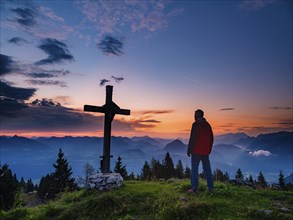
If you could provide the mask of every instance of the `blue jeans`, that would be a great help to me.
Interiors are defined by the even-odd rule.
[[[191,159],[191,184],[193,192],[198,190],[198,167],[201,160],[202,162],[203,168],[207,181],[208,188],[209,190],[213,190],[214,188],[214,182],[209,159],[209,155],[205,156],[194,154],[192,154]]]

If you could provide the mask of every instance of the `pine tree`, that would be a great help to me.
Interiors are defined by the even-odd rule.
[[[186,164],[186,166],[184,174],[185,178],[190,178],[191,176],[191,170]]]
[[[257,181],[260,186],[264,188],[267,186],[267,183],[263,174],[262,173],[261,171],[258,176],[258,180]]]
[[[250,173],[248,180],[248,182],[252,185],[254,181],[252,175]]]
[[[163,178],[164,168],[162,164],[161,165],[160,161],[153,158],[152,157],[150,164],[150,166],[153,180],[154,179],[159,179]]]
[[[151,174],[151,169],[147,161],[145,161],[144,165],[141,172],[141,179],[144,180],[151,180],[152,172]]]
[[[243,180],[244,178],[244,177],[240,168],[239,167],[236,173],[235,178],[236,179],[238,179]]]
[[[65,158],[64,160],[64,152],[63,154],[61,147],[59,150],[58,157],[55,164],[53,164],[54,169],[55,167],[55,172],[53,173],[54,181],[54,186],[55,194],[57,194],[63,191],[67,190],[72,191],[75,187],[74,178],[71,178],[72,173],[71,169],[72,171],[71,166],[70,168],[68,162]]]
[[[285,178],[281,170],[280,170],[278,182],[279,185],[281,190],[283,190],[285,187]]]
[[[26,192],[26,182],[25,182],[23,177],[22,177],[19,183],[19,187],[25,192]]]
[[[12,174],[12,172],[7,164],[1,165],[0,163],[0,193],[1,197],[0,202],[0,209],[7,210],[11,208],[12,208],[13,204],[14,204],[15,196],[17,192],[18,184],[18,182],[15,175],[15,178]]]
[[[26,193],[35,191],[34,190],[34,185],[31,178],[27,181],[26,188],[25,194]]]
[[[226,171],[224,175],[224,181],[228,181],[230,178],[228,172]]]
[[[184,175],[184,171],[183,166],[181,160],[179,160],[176,166],[175,173],[176,173],[176,177],[180,179],[183,179]]]
[[[118,160],[119,161],[116,161],[114,170],[116,174],[117,173],[121,173],[120,174],[124,180],[125,179],[126,179],[128,174],[126,168],[126,166],[124,165],[122,165],[122,159],[119,155]]]
[[[164,165],[164,169],[165,179],[169,179],[175,176],[175,172],[174,165],[173,161],[169,153],[170,152],[167,152],[165,158]]]
[[[224,174],[223,173],[220,169],[216,169],[214,172],[214,176],[213,174],[215,180],[222,182],[224,182]]]
[[[55,197],[54,180],[54,178],[53,173],[51,174],[47,174],[45,177],[43,176],[40,181],[37,193],[39,197],[43,200],[47,200],[52,199]]]

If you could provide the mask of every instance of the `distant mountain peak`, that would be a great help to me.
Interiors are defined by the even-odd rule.
[[[167,151],[172,152],[176,152],[176,153],[185,151],[187,149],[187,145],[184,144],[181,140],[177,139],[174,140],[166,145],[164,149]]]

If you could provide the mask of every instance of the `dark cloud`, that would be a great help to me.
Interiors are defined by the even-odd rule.
[[[103,114],[94,115],[75,109],[65,107],[61,105],[57,102],[51,99],[39,99],[33,101],[25,106],[22,110],[21,113],[15,114],[13,118],[5,116],[1,118],[1,124],[5,131],[22,132],[26,131],[31,132],[50,132],[54,133],[59,132],[91,132],[99,130],[102,131],[104,126],[103,120],[105,119]],[[147,123],[144,124],[138,121],[131,121],[129,122],[122,119],[115,118],[113,125],[113,129],[117,131],[133,131],[139,128],[147,128],[154,127],[154,125]]]
[[[220,111],[232,111],[236,109],[234,108],[224,108],[220,109]]]
[[[38,99],[37,99],[32,102],[31,103],[32,106],[37,106],[54,107],[58,106],[56,107],[61,107],[61,104],[58,102],[54,101],[51,99],[44,98],[40,100]]]
[[[0,107],[1,105],[0,111],[0,115],[10,117],[15,117],[17,116],[19,110],[20,111],[24,109],[28,107],[27,106],[24,102],[25,101],[32,97],[35,93],[37,89],[29,88],[22,88],[11,86],[8,82],[4,82],[0,81]]]
[[[151,119],[147,120],[142,120],[139,122],[146,123],[160,123],[162,122],[157,120]]]
[[[286,119],[282,120],[275,124],[283,125],[287,126],[285,125],[291,125],[292,126],[293,124],[293,119]],[[293,130],[293,127],[290,128],[292,128]]]
[[[172,113],[175,111],[173,110],[149,110],[147,111],[146,111],[138,112],[143,115],[148,114],[161,114]]]
[[[9,41],[8,39],[8,43],[13,43],[17,45],[22,45],[23,43],[27,43],[29,42],[24,39],[20,37],[15,37],[11,38]]]
[[[123,43],[122,39],[120,39],[111,35],[105,35],[101,41],[97,44],[98,48],[106,55],[114,55],[119,56],[123,54]]]
[[[273,106],[275,107],[270,107],[270,109],[275,110],[292,110],[292,107],[285,107],[277,106]]]
[[[26,76],[30,77],[31,78],[52,78],[56,77],[65,76],[69,74],[71,72],[67,70],[48,70],[37,67],[32,67],[31,69],[27,70]]]
[[[122,77],[118,77],[112,76],[113,79],[118,83],[119,83],[125,79]]]
[[[29,73],[26,75],[32,78],[51,78],[56,77],[56,75],[52,73],[41,72],[37,73]]]
[[[0,54],[0,76],[3,75],[10,73],[12,70],[13,72],[14,67],[15,61],[14,62],[10,56],[5,56],[7,55]]]
[[[27,105],[24,103],[15,99],[3,97],[0,97],[0,107],[1,105],[0,112],[0,116],[12,117],[16,117],[18,111],[23,110],[21,109],[27,108]]]
[[[53,86],[67,87],[66,83],[62,81],[56,80],[37,80],[31,79],[33,80],[27,80],[25,81],[33,85],[41,85],[50,86],[55,85]]]
[[[11,11],[12,11],[17,15],[16,22],[21,25],[26,27],[33,26],[36,24],[36,12],[33,10],[29,8],[23,8],[17,7],[19,8],[11,9]]]
[[[38,47],[42,50],[49,55],[48,58],[36,62],[37,65],[41,65],[50,64],[61,63],[65,61],[74,61],[74,58],[70,53],[66,44],[55,39],[52,39],[48,38],[44,40],[43,40],[41,45]]]
[[[0,97],[4,97],[13,99],[18,100],[24,101],[29,99],[30,98],[35,94],[36,90],[37,89],[31,88],[23,88],[15,87],[10,85],[6,82],[0,81]]]
[[[100,86],[104,86],[107,82],[110,82],[110,80],[105,79],[101,79],[99,84]]]

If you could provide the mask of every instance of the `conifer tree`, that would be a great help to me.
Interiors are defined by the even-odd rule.
[[[54,178],[53,173],[51,174],[47,174],[45,177],[43,176],[40,181],[37,193],[39,197],[43,200],[47,200],[52,199],[55,197],[54,180]]]
[[[0,163],[0,193],[1,197],[0,202],[0,210],[6,210],[11,209],[14,203],[15,196],[17,192],[18,184],[16,177],[12,175],[12,172],[7,164],[1,165]]]
[[[213,174],[215,180],[222,182],[224,182],[224,174],[223,173],[220,169],[216,169],[214,172],[214,176]]]
[[[282,191],[285,187],[285,178],[281,170],[280,171],[279,176],[278,183],[280,187],[281,190],[282,188]]]
[[[122,165],[122,159],[119,155],[118,157],[118,161],[116,161],[114,171],[116,172],[114,173],[118,173],[123,177],[121,178],[126,179],[128,174],[126,168],[126,166],[124,165]]]
[[[185,178],[190,178],[191,176],[191,170],[186,164],[186,166],[184,174]]]
[[[152,172],[151,174],[151,169],[147,161],[145,161],[144,165],[141,172],[141,179],[144,180],[151,180]]]
[[[27,181],[26,187],[26,191],[24,192],[28,193],[29,192],[33,192],[34,190],[34,185],[31,178]]]
[[[230,178],[228,172],[226,171],[224,175],[224,181],[228,181]]]
[[[261,171],[258,176],[258,180],[257,181],[260,186],[264,188],[267,186],[267,183],[263,174],[262,173]]]
[[[184,171],[183,166],[181,160],[179,160],[176,166],[175,173],[176,173],[176,177],[180,179],[182,179],[184,176]]]
[[[150,166],[153,180],[154,179],[158,179],[163,178],[164,168],[162,164],[161,165],[160,161],[153,158],[152,157],[150,164]]]
[[[165,158],[164,165],[164,169],[165,179],[169,179],[175,176],[175,173],[174,164],[169,152],[167,152]]]
[[[254,181],[252,175],[250,173],[248,180],[248,182],[252,185]]]
[[[240,168],[239,167],[236,173],[235,178],[236,179],[238,179],[243,180],[244,178],[244,177]]]
[[[25,192],[26,192],[26,182],[25,182],[23,177],[22,177],[19,183],[19,187]]]
[[[75,187],[74,178],[71,178],[72,172],[71,166],[70,168],[68,162],[65,158],[64,160],[64,152],[63,154],[61,147],[59,150],[58,157],[55,164],[53,164],[54,169],[55,167],[55,172],[53,173],[54,181],[54,186],[55,194],[57,194],[65,190],[69,190],[70,191],[74,189]]]

